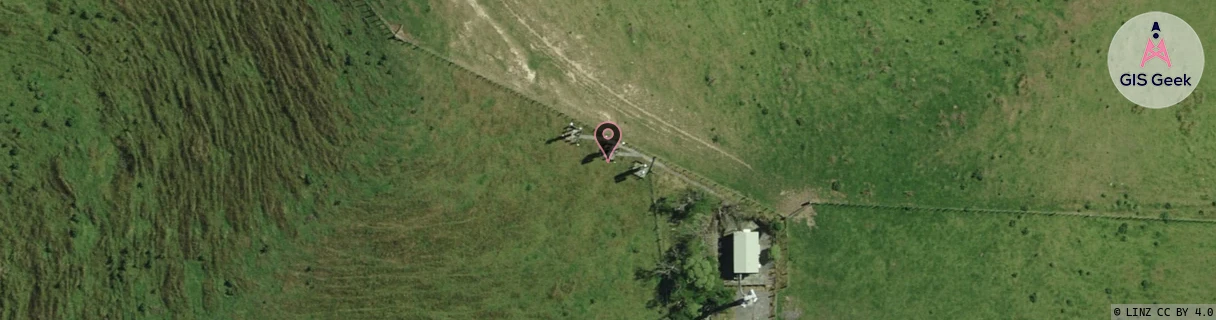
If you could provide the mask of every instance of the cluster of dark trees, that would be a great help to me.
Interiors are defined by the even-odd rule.
[[[689,228],[683,225],[696,221],[698,217],[708,214],[713,211],[716,203],[698,191],[689,190],[670,198],[662,198],[655,202],[653,210],[657,214],[665,217],[681,231],[670,248],[664,253],[657,266],[652,269],[638,271],[638,278],[658,279],[656,297],[650,303],[651,308],[664,308],[670,319],[698,319],[706,317],[719,307],[731,303],[735,293],[725,286],[720,277],[717,257],[694,231],[698,228]]]

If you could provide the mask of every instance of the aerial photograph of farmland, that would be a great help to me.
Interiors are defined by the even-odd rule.
[[[489,0],[0,0],[0,319],[1144,319],[1216,319],[1216,111],[1206,100],[1204,44],[1216,48],[1216,1],[980,0],[621,0],[585,1]]]

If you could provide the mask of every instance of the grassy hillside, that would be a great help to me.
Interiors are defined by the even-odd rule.
[[[302,177],[312,170],[336,169],[337,148],[345,139],[340,129],[351,115],[338,104],[331,90],[338,73],[335,61],[327,59],[314,18],[320,13],[301,3],[253,3],[213,2],[167,3],[142,1],[104,4],[77,2],[6,2],[0,12],[3,75],[0,84],[4,121],[0,141],[5,153],[4,196],[0,197],[0,257],[0,302],[5,318],[74,318],[164,316],[175,313],[207,314],[250,288],[251,280],[240,273],[243,259],[273,259],[283,242],[298,231],[294,222],[309,213],[292,210],[287,203],[314,191]]]
[[[660,315],[646,308],[655,283],[634,280],[634,270],[653,266],[660,253],[654,217],[649,214],[650,192],[644,181],[611,182],[614,175],[629,168],[624,162],[606,166],[601,163],[580,164],[582,157],[595,151],[587,143],[577,149],[560,143],[547,145],[543,142],[557,134],[566,121],[481,80],[400,45],[386,43],[372,47],[373,55],[357,55],[351,72],[338,83],[359,103],[350,105],[361,134],[347,147],[351,168],[322,179],[349,198],[318,219],[334,229],[304,246],[310,259],[290,266],[281,311],[327,318],[353,316],[377,318],[413,315],[423,318],[655,318]]]
[[[660,253],[656,224],[648,212],[651,191],[643,181],[609,182],[628,165],[579,164],[592,149],[543,144],[564,125],[564,120],[466,74],[389,42],[345,2],[258,2],[200,1],[179,4],[130,1],[100,5],[69,2],[5,3],[0,7],[2,58],[0,143],[8,170],[0,174],[4,195],[0,200],[0,310],[5,318],[193,317],[210,318],[375,318],[409,316],[429,318],[656,318],[646,306],[656,284],[634,279],[635,269],[650,266]]]

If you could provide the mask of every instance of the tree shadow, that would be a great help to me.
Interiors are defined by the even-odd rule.
[[[585,165],[594,161],[598,158],[602,158],[601,152],[597,151],[586,156],[581,160],[581,164]]]
[[[710,309],[703,311],[701,315],[697,319],[699,320],[708,318],[713,315],[731,308],[742,305],[745,301],[742,299],[737,299],[729,303]]]
[[[563,134],[547,140],[546,140],[545,144],[550,144],[554,142],[563,140],[568,136],[565,134]]]
[[[732,236],[728,236],[726,237],[719,237],[718,242],[719,265],[718,268],[721,279],[726,280],[733,280],[735,275],[733,268],[733,259],[734,257]]]
[[[662,197],[652,203],[652,209],[655,213],[666,217],[669,223],[677,224],[698,214],[704,214],[710,209],[704,201],[704,197],[699,192],[693,191],[685,191],[687,192],[673,198]]]
[[[632,168],[630,169],[625,171],[615,176],[614,179],[615,183],[620,183],[626,180],[632,175],[637,172],[641,170],[641,168]]]
[[[653,298],[647,302],[647,308],[654,309],[664,308],[670,304],[678,287],[674,274],[660,272],[656,269],[639,268],[634,271],[634,279],[637,281],[644,281],[657,280]]]

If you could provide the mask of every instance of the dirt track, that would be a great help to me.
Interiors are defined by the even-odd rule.
[[[753,168],[741,159],[719,148],[712,143],[694,135],[675,125],[666,119],[650,112],[644,107],[607,85],[585,66],[573,60],[564,54],[564,50],[536,31],[528,21],[520,15],[505,1],[503,5],[507,10],[533,37],[544,45],[544,54],[562,63],[561,68],[569,74],[575,75],[572,79],[574,84],[588,87],[592,91],[599,91],[608,95],[604,104],[626,115],[659,126],[660,132],[674,132],[685,138],[696,142],[703,146],[715,151],[749,169]],[[587,109],[594,107],[582,105],[571,105],[571,107]],[[470,4],[476,6],[476,0],[469,0]],[[618,106],[619,102],[623,107]]]
[[[690,150],[707,149],[752,171],[752,166],[735,155],[720,148],[710,141],[674,124],[669,119],[650,111],[656,108],[629,97],[636,95],[630,84],[608,84],[587,65],[588,61],[579,62],[569,56],[567,51],[554,40],[541,33],[527,17],[517,12],[512,6],[520,3],[510,1],[500,3],[508,14],[516,20],[518,26],[527,31],[523,39],[514,38],[504,30],[508,29],[488,14],[486,9],[475,0],[466,0],[465,4],[472,10],[475,20],[485,22],[507,47],[497,54],[502,62],[507,63],[507,70],[483,70],[461,63],[452,57],[441,56],[412,39],[402,26],[388,21],[375,12],[375,17],[392,32],[396,39],[413,45],[469,70],[482,76],[508,86],[514,91],[529,92],[532,87],[541,86],[546,95],[553,94],[560,102],[556,106],[564,112],[589,123],[612,118],[613,113],[620,117],[617,122],[627,122],[649,132],[654,141],[694,147]],[[526,46],[551,59],[568,81],[538,81],[536,72],[528,66],[526,57],[522,50]],[[673,142],[670,138],[693,141],[692,145]]]
[[[750,204],[756,210],[772,213],[771,209],[745,196],[741,193],[677,166],[671,165],[656,161],[653,170],[660,170],[672,175],[690,185],[701,189],[714,196],[724,200]],[[478,73],[466,66],[417,43],[414,39],[411,39],[407,31],[400,25],[389,22],[373,11],[374,15],[392,35],[394,39],[409,45],[434,57],[478,76],[517,94],[526,99],[539,102],[532,98],[521,93],[516,89],[505,86],[492,79]],[[649,159],[654,157],[641,152],[636,148],[626,146],[621,146],[622,152],[619,156]],[[751,167],[734,157],[714,147],[714,149],[739,162],[750,169]],[[583,139],[594,139],[587,135],[579,137]]]

